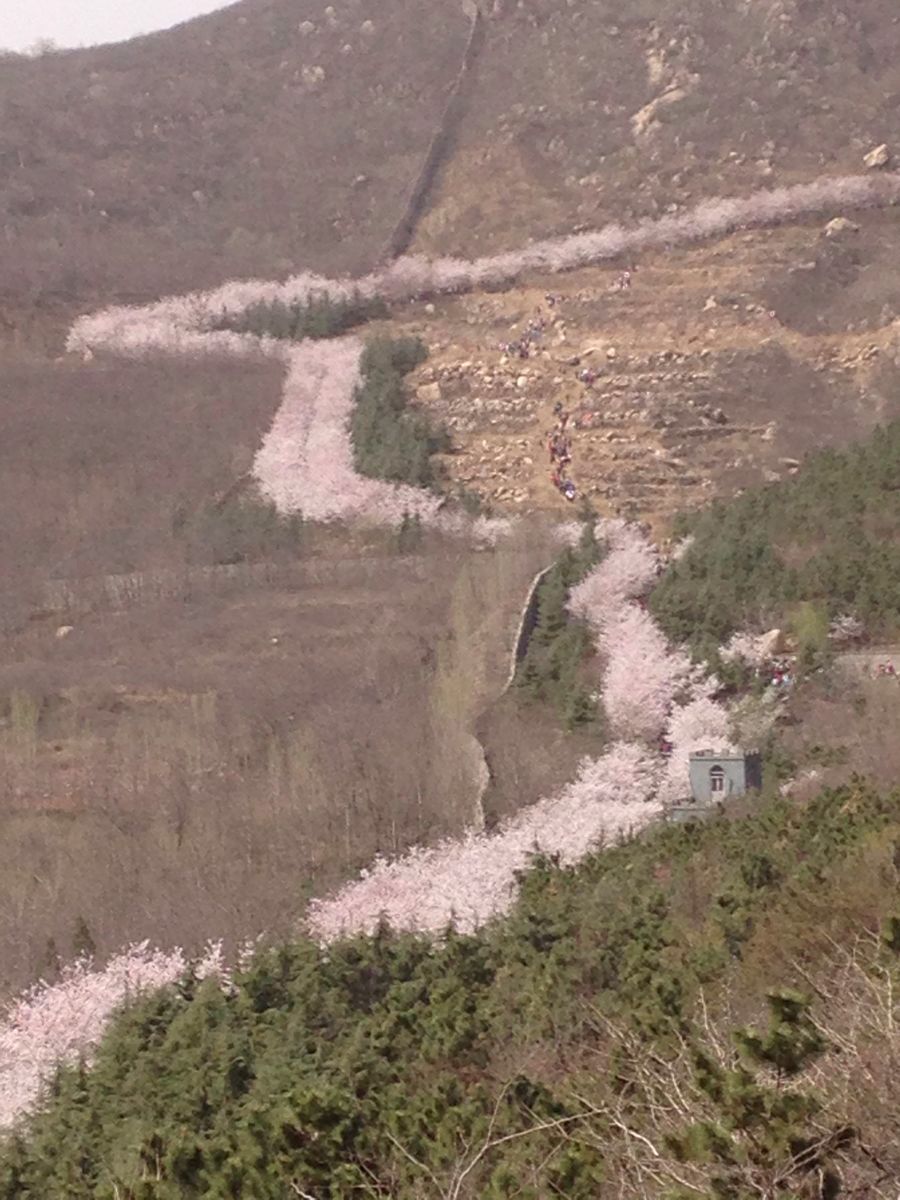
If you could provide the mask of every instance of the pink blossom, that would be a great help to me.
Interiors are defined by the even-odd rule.
[[[515,901],[517,877],[537,850],[572,866],[593,850],[658,818],[664,802],[682,798],[687,787],[687,761],[691,749],[728,747],[727,712],[708,695],[715,685],[678,650],[671,651],[650,617],[630,598],[644,591],[656,572],[655,555],[640,530],[617,521],[597,527],[609,550],[574,603],[590,619],[604,650],[603,699],[615,725],[636,737],[654,738],[665,721],[673,752],[664,768],[661,756],[642,745],[619,741],[598,758],[582,760],[575,779],[555,795],[522,810],[493,835],[475,832],[428,847],[416,847],[395,860],[382,859],[331,896],[312,901],[305,920],[310,933],[324,943],[343,935],[372,931],[384,916],[394,928],[439,934],[451,921],[468,933],[507,912]],[[0,1126],[32,1106],[54,1064],[91,1052],[114,1010],[132,994],[174,982],[188,966],[182,951],[151,951],[145,943],[127,950],[96,972],[85,962],[70,967],[58,985],[41,985],[12,1005],[0,1030],[0,1049],[6,1056],[0,1071]],[[354,348],[337,342],[327,360],[328,376],[341,390],[353,376],[357,360]],[[328,394],[297,410],[295,435],[306,456],[300,469],[315,458],[316,445],[302,425],[305,418],[314,426],[316,405],[341,402]],[[228,981],[218,945],[212,945],[196,969]],[[306,374],[315,380],[321,361],[311,354]],[[272,468],[275,480],[291,478]]]
[[[641,747],[619,743],[598,759],[582,761],[576,778],[555,797],[542,800],[517,814],[496,834],[470,833],[462,839],[447,840],[432,847],[417,847],[396,860],[380,860],[329,898],[312,901],[306,921],[314,937],[326,941],[343,935],[373,931],[382,916],[396,929],[440,933],[452,919],[458,929],[468,932],[507,912],[514,902],[516,873],[526,868],[530,855],[536,851],[558,856],[562,865],[574,865],[593,849],[643,825],[658,815],[658,806],[652,799],[658,775],[657,761]]]
[[[755,635],[747,632],[736,632],[719,651],[721,659],[725,662],[741,662],[753,667],[759,667],[773,657],[774,647],[778,640],[770,634]]]
[[[657,739],[662,732],[671,706],[679,689],[690,673],[691,661],[683,651],[670,650],[666,639],[646,612],[634,605],[625,605],[617,616],[605,625],[601,643],[605,664],[602,676],[602,692],[604,709],[617,736],[650,740]]]
[[[573,614],[587,621],[594,633],[602,662],[601,687],[604,708],[616,737],[654,741],[662,733],[669,709],[693,672],[690,660],[684,652],[672,649],[647,612],[633,600],[647,592],[658,574],[658,560],[655,550],[638,527],[619,521],[598,522],[596,533],[608,550],[604,558],[571,592],[568,605]]]
[[[271,341],[211,329],[221,315],[235,315],[260,302],[301,302],[317,294],[342,300],[353,293],[403,302],[425,292],[453,292],[510,282],[531,270],[563,271],[649,247],[676,244],[822,211],[889,204],[900,200],[900,175],[830,178],[735,199],[711,199],[682,214],[535,243],[523,249],[476,260],[405,258],[362,280],[329,280],[303,273],[282,283],[243,281],[141,307],[115,307],[77,320],[69,334],[67,348],[86,357],[99,349],[134,357],[159,352],[183,354],[276,355],[287,362],[283,403],[253,465],[262,489],[284,511],[301,510],[321,520],[339,516],[395,522],[412,511],[457,532],[460,518],[442,512],[429,494],[361,478],[354,473],[347,426],[361,347],[354,338],[287,349]],[[571,595],[571,609],[594,628],[604,656],[604,700],[615,726],[634,736],[652,737],[667,715],[673,751],[659,788],[660,760],[638,745],[617,743],[598,759],[583,761],[575,780],[558,794],[522,811],[495,835],[474,834],[379,863],[331,897],[311,904],[308,916],[310,931],[325,941],[345,933],[372,929],[382,913],[398,928],[439,932],[452,917],[462,929],[472,929],[507,911],[514,899],[515,877],[536,848],[571,865],[604,841],[645,824],[659,812],[660,800],[683,795],[689,750],[728,747],[727,715],[680,651],[670,651],[648,616],[632,602],[649,588],[657,569],[654,551],[637,531],[614,521],[600,530],[610,548],[606,559]],[[84,962],[71,965],[57,985],[42,984],[11,1005],[0,1028],[0,1125],[8,1124],[33,1103],[53,1065],[89,1052],[116,1008],[133,994],[172,983],[188,966],[181,951],[153,951],[145,943],[126,950],[97,971]],[[213,947],[201,970],[221,973],[221,952]],[[498,536],[503,526],[482,522],[478,527],[482,539]]]
[[[372,479],[356,474],[348,429],[359,373],[362,343],[355,337],[306,342],[288,352],[288,370],[282,403],[254,461],[253,470],[263,494],[282,512],[300,511],[311,520],[366,519],[397,526],[406,512],[429,521],[436,517],[440,498],[425,490]]]
[[[235,315],[258,303],[302,303],[317,295],[344,300],[353,294],[403,302],[423,293],[456,292],[508,282],[531,270],[563,271],[652,246],[682,243],[752,225],[771,223],[830,208],[854,208],[892,203],[900,197],[900,175],[832,177],[805,184],[755,193],[748,197],[705,201],[687,212],[642,222],[628,229],[616,223],[594,232],[536,242],[520,250],[475,260],[400,258],[384,270],[358,280],[331,280],[305,272],[283,282],[235,281],[209,291],[167,298],[143,307],[117,306],[75,321],[67,342],[68,348],[86,356],[99,349],[137,357],[152,352],[188,354],[272,354],[286,357],[289,365],[285,391],[286,415],[274,423],[256,466],[264,488],[279,503],[328,516],[367,516],[373,520],[396,522],[405,510],[433,519],[436,512],[429,496],[371,486],[356,479],[347,463],[345,414],[353,392],[345,353],[303,349],[289,352],[267,340],[212,329],[222,315]],[[285,436],[300,428],[306,438],[292,463]],[[338,463],[324,462],[321,455],[323,446],[341,447]],[[306,403],[316,411],[307,421],[297,414]],[[326,378],[332,364],[338,377],[332,386]],[[333,499],[327,504],[323,497],[330,487]]]
[[[8,1126],[35,1102],[43,1083],[59,1063],[70,1063],[87,1054],[100,1038],[112,1014],[128,999],[175,982],[190,965],[180,948],[167,952],[152,948],[145,942],[130,946],[109,960],[105,966],[96,970],[89,960],[80,960],[66,967],[58,984],[41,983],[8,1006],[0,1026],[0,1128]],[[200,976],[224,976],[221,945],[212,942],[195,968]]]
[[[619,618],[621,608],[626,602],[647,592],[657,575],[658,561],[655,550],[639,529],[620,520],[599,521],[596,527],[597,539],[607,547],[606,557],[570,592],[569,609],[574,615],[586,621],[594,631],[602,636],[605,626]]]

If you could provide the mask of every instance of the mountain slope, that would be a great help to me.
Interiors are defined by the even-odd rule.
[[[122,1196],[160,1200],[221,1196],[278,1200],[288,1194],[332,1200],[388,1196],[401,1200],[575,1200],[730,1196],[796,1200],[895,1196],[899,1157],[896,988],[899,981],[896,897],[900,795],[878,795],[858,785],[823,795],[805,808],[775,800],[753,814],[691,827],[660,827],[641,840],[597,854],[573,871],[539,862],[509,920],[473,938],[450,933],[440,945],[386,932],[320,949],[302,940],[261,950],[222,987],[189,974],[178,986],[139,1000],[113,1024],[90,1071],[75,1065],[61,1072],[43,1109],[0,1147],[0,1197],[81,1200]],[[24,1005],[18,1040],[53,1036],[52,1019],[66,1021],[63,990],[43,1023]],[[769,988],[773,1019],[766,1030],[764,995]]]
[[[166,32],[114,46],[0,64],[0,163],[4,164],[0,206],[7,244],[3,299],[73,302],[86,307],[95,299],[145,297],[240,275],[278,275],[299,264],[332,271],[357,270],[370,263],[396,218],[446,99],[469,29],[469,21],[455,5],[434,5],[426,18],[411,0],[387,0],[373,13],[362,3],[342,3],[339,14],[315,2],[248,0]]]
[[[336,272],[369,266],[396,222],[430,144],[460,66],[471,22],[456,4],[386,0],[374,14],[358,0],[325,7],[319,0],[244,0],[216,14],[125,45],[1,63],[0,212],[7,242],[3,297],[80,305],[186,289],[240,275],[279,275],[301,266]],[[659,211],[673,203],[859,167],[863,151],[893,135],[900,81],[900,24],[890,0],[866,0],[847,14],[836,0],[794,0],[724,9],[714,1],[579,4],[571,0],[498,1],[486,11],[484,43],[467,89],[459,127],[426,205],[419,246],[470,252],[521,244],[527,237]]]

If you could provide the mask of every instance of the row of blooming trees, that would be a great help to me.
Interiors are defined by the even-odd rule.
[[[177,353],[203,351],[241,352],[258,340],[248,335],[214,330],[224,322],[234,323],[247,310],[260,305],[307,305],[317,300],[338,303],[363,303],[368,300],[405,301],[426,293],[449,293],[508,283],[531,270],[563,271],[653,247],[673,245],[725,234],[739,228],[776,223],[817,212],[886,205],[900,200],[900,175],[828,177],[811,183],[759,191],[747,197],[711,199],[681,213],[646,220],[627,228],[614,223],[597,231],[537,241],[520,250],[474,259],[403,257],[377,273],[355,280],[331,280],[307,272],[280,283],[255,280],[227,283],[216,289],[168,298],[147,306],[117,306],[77,320],[69,336],[68,349],[82,353],[99,349],[134,355],[161,350]]]
[[[682,796],[690,751],[705,747],[724,749],[729,746],[727,709],[709,697],[716,684],[681,651],[672,649],[639,602],[658,574],[657,555],[639,528],[616,520],[597,523],[597,536],[608,552],[570,594],[570,611],[588,623],[596,638],[602,666],[600,692],[616,741],[601,757],[582,761],[576,779],[557,795],[520,812],[494,835],[474,834],[429,848],[418,848],[395,860],[383,860],[332,896],[312,903],[308,921],[313,934],[325,940],[347,933],[370,932],[382,917],[397,928],[437,933],[451,922],[468,931],[506,912],[514,900],[516,877],[536,851],[570,865],[598,846],[659,816],[662,802]],[[665,733],[673,748],[665,761],[658,751],[658,738]]]
[[[318,348],[287,349],[278,339],[235,331],[246,312],[275,306],[302,307],[317,303],[364,306],[371,301],[404,302],[421,295],[456,292],[508,283],[530,270],[562,271],[649,247],[682,243],[752,225],[771,223],[826,209],[842,209],[891,203],[900,197],[900,176],[849,176],[759,192],[749,197],[709,200],[683,213],[645,221],[627,229],[614,223],[598,231],[535,242],[525,248],[475,260],[402,257],[383,270],[357,280],[330,280],[307,272],[281,283],[258,281],[229,282],[213,290],[169,298],[144,306],[110,308],[76,320],[67,341],[68,349],[88,356],[98,349],[136,357],[156,352],[184,354],[275,355],[286,361],[285,412],[278,414],[254,469],[266,495],[316,518],[360,517],[397,524],[405,511],[435,518],[433,498],[359,484],[348,471],[347,420],[357,376],[348,363],[352,347],[358,358],[360,344],[352,340],[321,343]],[[469,523],[442,515],[441,521],[450,533]],[[297,450],[295,439],[300,431],[304,444]],[[321,454],[321,445],[328,445],[328,458]]]
[[[72,1062],[98,1042],[113,1013],[128,1000],[150,990],[171,985],[184,976],[190,965],[182,950],[161,951],[144,942],[126,948],[98,969],[89,958],[82,958],[64,969],[61,979],[53,985],[42,982],[16,1000],[6,1011],[0,1030],[0,1128],[9,1125],[38,1098],[41,1085],[59,1062]],[[211,943],[204,955],[192,966],[199,978],[214,976],[227,980],[220,943]]]
[[[307,924],[314,936],[325,942],[348,933],[371,932],[384,917],[396,928],[439,933],[452,922],[467,932],[508,911],[515,898],[517,877],[537,850],[572,865],[599,845],[640,827],[658,815],[659,758],[644,745],[619,741],[598,758],[583,761],[575,779],[555,797],[545,799],[518,814],[497,835],[472,834],[431,847],[417,848],[394,861],[382,860],[330,897],[312,903]],[[0,1089],[7,1098],[0,1117],[6,1124],[35,1101],[41,1082],[57,1061],[70,1061],[96,1044],[114,1008],[136,992],[173,983],[188,966],[181,950],[164,953],[143,945],[127,950],[96,971],[86,960],[69,969],[57,985],[42,985],[15,1003],[0,1030],[0,1045],[5,1065],[0,1068]],[[643,590],[654,556],[640,534],[619,523],[603,523],[600,533],[609,540],[609,553],[583,584],[596,599],[604,595],[612,607],[627,608],[635,591]],[[222,965],[215,947],[202,968],[203,973],[221,973]],[[348,350],[344,364],[348,374],[355,371],[356,355]],[[296,352],[315,355],[323,345],[312,343]],[[643,572],[634,568],[638,559],[646,565]]]
[[[363,478],[354,471],[347,427],[359,374],[360,342],[350,338],[291,347],[230,329],[249,308],[260,305],[305,305],[318,296],[341,304],[356,298],[404,301],[428,293],[454,292],[511,281],[530,269],[565,270],[647,247],[679,243],[819,211],[890,203],[900,198],[900,176],[834,178],[734,199],[717,199],[660,220],[534,243],[524,249],[476,260],[404,258],[362,281],[328,280],[306,273],[281,284],[249,281],[139,307],[116,307],[78,320],[69,335],[68,348],[87,356],[100,350],[139,357],[150,353],[276,355],[286,363],[284,401],[256,459],[255,470],[263,492],[284,512],[301,510],[313,519],[366,518],[395,524],[408,512],[441,522],[448,531],[472,531],[462,516],[445,516],[429,493]],[[652,549],[638,532],[619,523],[603,529],[610,553],[571,595],[572,611],[590,623],[601,651],[603,701],[619,739],[600,757],[583,761],[575,779],[558,795],[521,812],[494,836],[476,834],[377,863],[359,879],[309,907],[308,928],[324,942],[346,933],[372,930],[384,916],[399,928],[438,932],[452,922],[471,930],[509,910],[518,876],[536,850],[573,864],[602,843],[643,825],[659,813],[661,799],[678,793],[690,749],[727,744],[726,711],[710,698],[711,683],[700,678],[683,653],[672,650],[636,599],[648,589],[658,568]],[[162,952],[141,944],[124,951],[98,970],[85,960],[70,967],[56,985],[42,984],[12,1004],[0,1026],[0,1124],[8,1124],[34,1103],[54,1063],[75,1059],[95,1045],[115,1008],[133,995],[175,982],[190,966],[181,950]],[[196,972],[224,976],[219,948],[213,947]],[[665,766],[648,742],[663,731],[674,748]],[[497,533],[482,524],[474,529],[484,537]]]
[[[604,522],[604,534],[612,551],[572,592],[569,605],[574,615],[586,621],[594,632],[600,654],[603,704],[615,735],[658,743],[662,737],[670,747],[661,781],[659,799],[670,802],[683,797],[690,752],[703,748],[724,751],[730,747],[727,709],[711,698],[717,681],[693,663],[683,650],[671,647],[639,599],[649,591],[660,570],[655,550],[637,527],[620,522]]]
[[[383,919],[396,929],[438,934],[451,925],[467,933],[508,912],[516,898],[518,878],[536,852],[571,866],[600,846],[636,830],[658,817],[666,801],[680,797],[691,749],[728,746],[727,711],[709,695],[715,685],[679,650],[671,650],[639,602],[659,572],[655,551],[640,530],[621,521],[601,521],[596,530],[606,555],[570,593],[569,608],[592,627],[600,651],[602,699],[617,739],[600,757],[582,760],[574,780],[557,793],[520,812],[494,834],[475,833],[413,850],[394,860],[382,859],[331,896],[313,901],[307,913],[307,930],[320,941],[374,931]],[[75,965],[56,986],[42,985],[14,1005],[0,1031],[0,1050],[5,1051],[5,1067],[0,1067],[0,1082],[9,1097],[0,1115],[7,1122],[34,1102],[43,1078],[58,1060],[70,1060],[94,1045],[115,1007],[135,992],[173,982],[188,966],[180,949],[165,955],[144,945],[130,949],[96,972],[86,961]],[[200,973],[223,975],[220,951],[213,946]],[[664,760],[655,744],[660,732],[671,742],[672,753]],[[346,352],[347,374],[355,370],[356,355]]]

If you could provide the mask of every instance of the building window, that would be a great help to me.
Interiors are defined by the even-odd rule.
[[[724,793],[725,787],[725,773],[721,766],[716,765],[710,769],[710,789],[712,794],[720,794]]]

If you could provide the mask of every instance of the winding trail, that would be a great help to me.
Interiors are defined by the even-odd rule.
[[[221,316],[237,316],[254,303],[301,303],[315,296],[340,300],[355,295],[398,303],[425,296],[464,292],[486,286],[508,285],[529,271],[565,271],[653,247],[674,246],[740,230],[818,215],[900,203],[900,174],[843,176],[753,193],[750,197],[709,199],[686,211],[626,227],[615,223],[596,231],[538,241],[519,250],[475,259],[401,257],[385,268],[358,279],[329,279],[306,272],[281,283],[260,281],[229,282],[213,290],[172,297],[141,307],[113,307],[75,321],[67,342],[68,349],[89,356],[98,350],[138,358],[152,353],[249,355],[262,354],[282,358],[286,369],[283,402],[252,468],[261,489],[284,512],[302,511],[321,520],[342,519],[395,524],[410,512],[455,534],[473,530],[488,539],[501,535],[504,525],[479,524],[442,510],[431,493],[358,477],[353,470],[346,425],[357,380],[361,341],[351,337],[287,347],[272,339],[215,330]]]
[[[560,271],[654,246],[672,245],[819,213],[891,204],[900,200],[900,175],[825,179],[736,199],[710,200],[684,213],[626,228],[614,224],[597,232],[534,243],[522,250],[476,260],[404,258],[361,280],[330,280],[303,274],[282,284],[259,282],[231,283],[213,291],[172,298],[141,308],[112,308],[77,321],[70,334],[69,349],[88,355],[99,350],[138,357],[150,353],[277,354],[286,364],[284,399],[253,466],[260,488],[284,511],[302,510],[315,518],[393,521],[411,508],[457,532],[480,531],[463,517],[440,512],[432,495],[356,477],[345,426],[358,376],[360,342],[351,338],[287,348],[271,341],[212,330],[216,319],[264,300],[298,301],[319,293],[338,299],[356,292],[400,303],[417,296],[509,283],[529,270]],[[494,835],[472,832],[462,838],[412,850],[393,862],[381,861],[333,895],[310,905],[307,928],[321,941],[375,928],[384,912],[398,928],[440,933],[454,917],[460,929],[471,930],[505,913],[515,900],[517,877],[536,847],[572,864],[607,840],[656,819],[669,789],[677,787],[689,749],[726,737],[726,713],[709,698],[709,682],[692,675],[687,657],[670,649],[636,601],[656,573],[655,552],[638,531],[613,521],[603,528],[610,553],[570,597],[572,610],[592,624],[607,657],[600,686],[618,741],[595,760],[584,760],[573,783],[520,813]],[[12,1123],[35,1103],[54,1064],[91,1052],[115,1007],[138,991],[175,982],[187,961],[179,950],[164,955],[144,945],[130,948],[98,970],[86,962],[70,968],[58,985],[41,985],[9,1006],[0,1023],[0,1125]],[[663,725],[675,749],[667,766],[647,743]],[[215,946],[200,968],[228,980]],[[631,684],[649,679],[653,687],[637,696]]]

